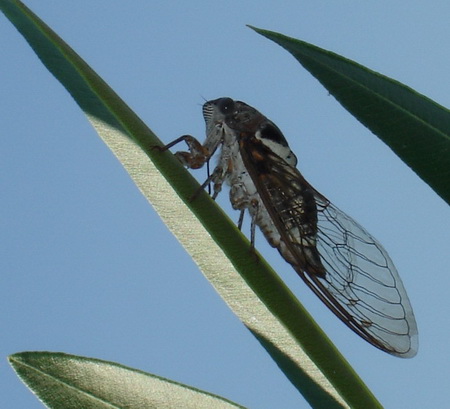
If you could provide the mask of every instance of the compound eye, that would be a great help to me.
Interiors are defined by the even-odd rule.
[[[217,101],[217,105],[221,113],[225,114],[229,114],[233,112],[234,110],[235,105],[234,101],[230,98],[222,98]]]

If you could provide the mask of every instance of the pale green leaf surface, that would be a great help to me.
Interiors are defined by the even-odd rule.
[[[243,407],[222,398],[182,384],[150,374],[110,362],[60,353],[40,352],[25,352],[10,356],[9,361],[19,376],[36,394],[42,402],[52,409],[96,409],[105,408],[147,409],[151,408],[166,409],[238,409]]]

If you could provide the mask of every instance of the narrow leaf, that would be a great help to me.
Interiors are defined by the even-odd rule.
[[[199,185],[169,152],[161,153],[153,146],[161,146],[161,142],[129,108],[85,62],[45,24],[18,0],[0,0],[0,7],[25,38],[44,64],[71,94],[102,138],[131,176],[133,180],[173,233],[197,263],[202,271],[225,301],[246,326],[257,338],[294,385],[315,408],[378,408],[379,404],[364,384],[272,269],[263,261],[249,257],[250,247],[248,242],[224,213],[204,192],[195,201],[188,201]]]
[[[273,32],[252,27],[255,31],[277,43],[291,53],[345,108],[384,142],[439,195],[450,205],[450,111],[412,89],[402,84],[343,57],[305,42]]]
[[[194,388],[114,363],[105,361],[60,353],[44,352],[25,352],[11,355],[8,360],[18,375],[35,393],[46,406],[52,409],[89,409],[112,408],[142,409],[147,408],[170,409],[180,408],[193,409],[244,409],[243,407],[218,396],[210,394]]]

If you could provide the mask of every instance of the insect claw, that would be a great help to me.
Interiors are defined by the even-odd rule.
[[[186,141],[186,142],[189,147],[189,143],[188,140],[191,139],[196,139],[189,135],[183,135],[168,144],[162,147],[157,147],[163,151],[167,150],[174,146],[182,141]]]
[[[253,258],[255,262],[259,263],[260,261],[260,259],[258,255],[254,246],[252,245],[249,251],[251,257]]]
[[[154,145],[150,147],[150,150],[155,150],[159,152],[163,152],[167,150],[165,146]]]
[[[199,195],[203,190],[204,190],[202,186],[197,189],[196,190],[188,200],[190,201],[188,202],[193,202]]]

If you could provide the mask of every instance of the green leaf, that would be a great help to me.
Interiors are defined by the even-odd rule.
[[[252,27],[255,31],[279,44],[294,56],[345,108],[384,142],[439,195],[450,205],[450,111],[412,89],[394,80],[384,76],[339,55],[299,40],[288,37],[278,33]]]
[[[105,361],[60,353],[42,352],[24,352],[9,356],[9,361],[18,375],[36,394],[45,405],[53,409],[79,409],[120,408],[135,409],[152,408],[171,409],[175,408],[210,409],[244,409],[243,407],[225,399],[179,383],[114,363]]]
[[[188,200],[200,186],[169,152],[162,153],[152,147],[163,145],[153,133],[85,62],[45,24],[19,1],[9,0],[0,0],[0,8],[22,34],[44,64],[69,92],[84,112],[98,133],[129,173],[135,183],[173,233],[190,254],[219,294],[268,352],[292,383],[314,408],[377,408],[381,407],[361,380],[273,270],[260,258],[250,257],[250,244],[232,222],[205,192],[201,193],[195,201]]]

